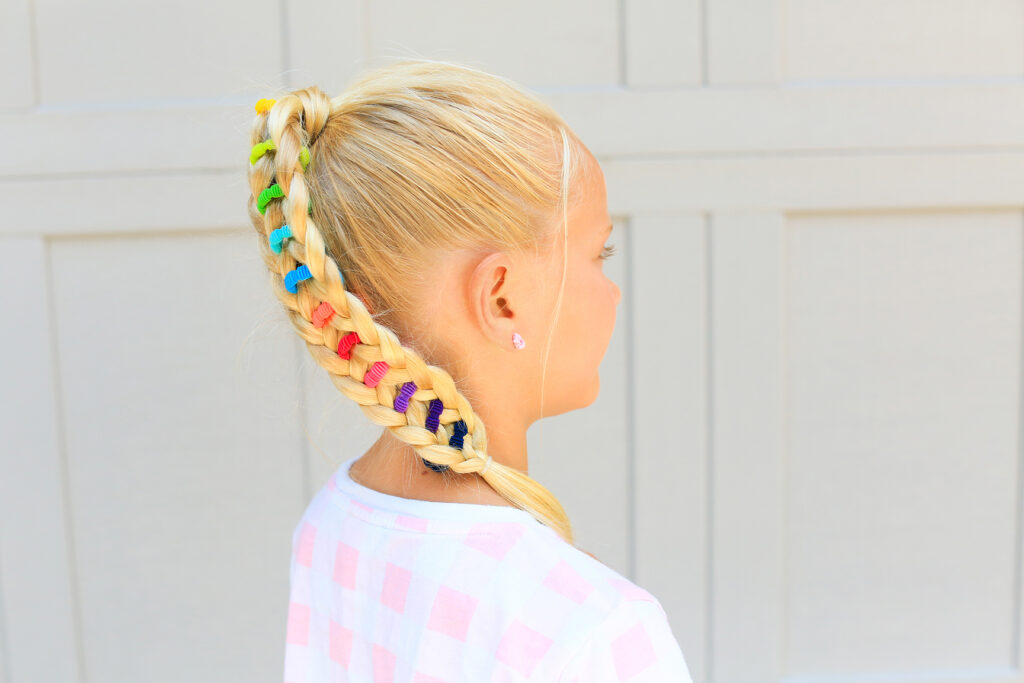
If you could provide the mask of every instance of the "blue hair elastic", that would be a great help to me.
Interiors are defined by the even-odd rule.
[[[439,465],[431,462],[425,459],[422,459],[424,464],[430,469],[436,472],[443,472],[448,470],[450,468],[446,465]]]
[[[467,432],[467,428],[465,423],[462,419],[453,424],[454,433],[450,438],[449,445],[460,450],[463,448],[463,439]]]
[[[285,225],[273,231],[269,237],[270,248],[276,253],[281,253],[283,240],[287,238],[293,238],[294,236],[289,225]]]
[[[297,293],[296,284],[312,277],[307,265],[304,264],[286,274],[285,279],[285,285],[288,291],[292,293]]]

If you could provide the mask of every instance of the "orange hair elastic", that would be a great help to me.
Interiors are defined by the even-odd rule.
[[[318,328],[322,328],[332,319],[336,312],[328,301],[322,301],[313,313],[312,318],[314,326]]]

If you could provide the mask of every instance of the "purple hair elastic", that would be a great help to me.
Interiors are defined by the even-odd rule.
[[[439,417],[444,407],[442,401],[436,398],[431,401],[429,408],[428,415],[425,422],[425,428],[435,434],[439,425]]]
[[[444,407],[440,399],[435,398],[431,401],[425,425],[425,428],[435,434],[439,425],[439,417]],[[432,470],[436,472],[443,472],[450,468],[446,465],[439,465],[422,458],[425,465]]]
[[[403,384],[394,402],[394,409],[398,412],[404,413],[408,408],[408,403],[411,397],[418,388],[416,384],[410,381]]]

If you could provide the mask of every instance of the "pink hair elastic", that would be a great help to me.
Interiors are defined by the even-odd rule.
[[[377,386],[381,379],[389,369],[389,365],[383,361],[378,361],[365,373],[363,381],[365,385],[372,388]]]

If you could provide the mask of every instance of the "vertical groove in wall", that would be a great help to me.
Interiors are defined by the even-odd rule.
[[[57,344],[59,338],[58,318],[55,311],[52,254],[52,241],[44,239],[46,273],[45,274],[47,309],[50,338],[49,350],[51,361],[51,378],[53,383],[54,411],[60,481],[65,542],[66,546],[70,603],[78,679],[82,683],[87,681],[81,607],[80,586],[73,520],[71,492],[65,424],[63,391],[61,379],[62,375]]]
[[[3,599],[4,594],[2,589],[4,585],[2,573],[0,575],[0,683],[12,683],[13,680],[10,668],[10,650],[7,642],[6,619],[6,611]],[[2,568],[2,563],[0,563],[0,568]]]
[[[281,33],[281,47],[282,45],[281,66],[283,75],[282,82],[282,86],[288,90],[292,90],[291,55],[289,21],[289,0],[280,0],[279,7],[279,29]]]
[[[618,13],[618,39],[619,43],[618,48],[619,76],[618,81],[620,86],[624,88],[628,87],[629,81],[627,70],[627,57],[626,53],[627,43],[627,36],[626,25],[627,18],[625,4],[624,0],[619,0],[617,5]]]
[[[363,0],[362,5],[362,24],[363,28],[362,35],[364,68],[369,67],[372,63],[372,57],[371,30],[372,26],[371,7],[371,0]]]
[[[788,39],[787,34],[788,0],[777,0],[776,11],[776,55],[778,72],[775,75],[775,85],[784,85],[787,78],[788,67],[787,58],[787,43]]]
[[[701,26],[700,37],[701,45],[700,49],[701,63],[701,86],[705,87],[709,85],[709,26],[707,0],[700,0],[699,4],[700,20]]]
[[[34,0],[29,0],[28,5],[28,12],[31,73],[32,93],[30,101],[30,106],[35,107],[40,104],[41,94],[41,86],[39,70],[38,39],[35,4]]]
[[[779,413],[778,418],[781,423],[780,446],[780,456],[782,460],[783,519],[781,536],[783,545],[780,554],[781,558],[782,596],[782,624],[793,623],[788,619],[791,612],[788,573],[790,562],[788,539],[786,535],[790,527],[789,521],[792,496],[790,495],[791,469],[788,410],[789,400],[788,388],[791,375],[789,368],[789,356],[788,333],[790,329],[790,273],[788,249],[789,243],[789,233],[784,212],[779,218],[781,223],[778,227],[780,246],[779,255],[779,295],[781,299],[779,309],[781,319],[779,333],[780,357],[778,365],[781,369]],[[780,636],[780,676],[784,676],[788,668],[787,660],[789,628],[782,628]]]
[[[626,381],[627,479],[627,540],[628,578],[635,582],[637,578],[637,539],[638,527],[637,523],[636,460],[636,412],[635,407],[636,393],[635,389],[637,360],[635,352],[634,337],[636,331],[633,311],[636,299],[635,290],[634,264],[636,257],[634,250],[635,241],[632,237],[634,223],[631,216],[626,219],[624,232],[625,250],[630,255],[626,262],[626,284],[629,300],[625,312],[627,333],[626,338],[626,354],[628,371]]]
[[[705,683],[711,683],[714,679],[713,609],[714,567],[714,494],[714,374],[713,370],[714,352],[713,308],[714,300],[713,277],[713,262],[714,252],[712,215],[703,213],[705,240],[705,297],[704,304],[705,326],[705,369],[706,415],[705,430],[707,483],[705,493],[706,508],[705,543],[705,575],[707,583],[704,590],[705,604]]]
[[[1019,345],[1020,353],[1018,360],[1018,441],[1017,480],[1016,484],[1017,500],[1014,559],[1014,607],[1013,611],[1011,668],[1019,671],[1020,665],[1022,586],[1022,533],[1024,533],[1024,343]],[[1020,311],[1019,333],[1024,341],[1024,295],[1022,295],[1022,305]],[[1024,239],[1022,239],[1022,247],[1020,261],[1022,272],[1024,272]],[[1024,214],[1021,215],[1022,233],[1024,233]],[[1019,291],[1024,292],[1024,280]]]

